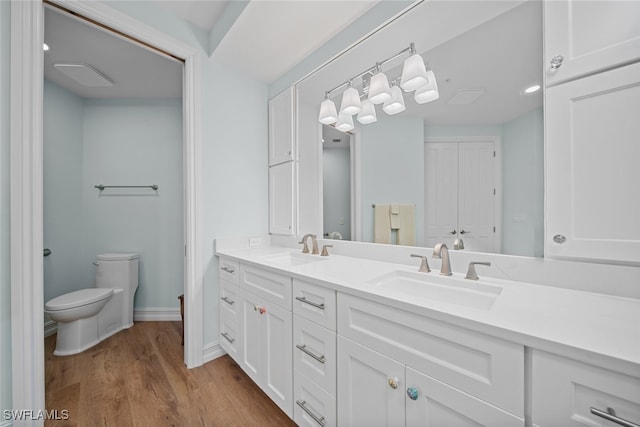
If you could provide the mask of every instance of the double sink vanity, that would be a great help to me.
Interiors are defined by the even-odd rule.
[[[274,402],[299,425],[319,426],[476,426],[579,426],[640,425],[640,300],[492,278],[488,267],[478,267],[479,280],[465,279],[466,266],[455,265],[452,276],[441,275],[442,262],[425,249],[414,248],[433,265],[430,272],[420,271],[420,260],[406,256],[406,263],[380,261],[380,257],[359,258],[339,247],[327,256],[302,252],[292,237],[250,246],[248,238],[216,241],[220,280],[220,345]]]

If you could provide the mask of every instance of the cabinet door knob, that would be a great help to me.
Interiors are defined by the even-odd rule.
[[[558,244],[562,244],[566,242],[566,237],[563,235],[557,234],[553,236],[553,241]]]
[[[397,389],[399,384],[398,378],[394,378],[396,377],[392,378],[389,378],[388,381],[389,386],[393,389]]]
[[[550,63],[551,69],[555,70],[556,69],[560,68],[563,62],[563,58],[564,59],[562,55],[556,55],[551,59]]]
[[[452,231],[448,233],[454,235],[458,232],[455,230],[455,229]]]
[[[417,400],[418,398],[419,393],[417,389],[414,387],[409,387],[407,390],[407,394],[409,398],[413,400]]]
[[[465,231],[463,228],[460,232],[461,236],[462,235],[470,233],[470,231]]]

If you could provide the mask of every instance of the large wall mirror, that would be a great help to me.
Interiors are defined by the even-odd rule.
[[[543,188],[544,142],[542,103],[542,89],[526,91],[533,86],[542,84],[542,6],[540,1],[450,1],[432,0],[420,3],[298,84],[299,146],[322,146],[321,163],[323,198],[323,233],[325,237],[432,247],[436,241],[461,250],[543,257]],[[376,105],[377,122],[361,125],[354,116],[355,129],[346,133],[318,122],[318,113],[326,92],[407,47],[411,42],[436,76],[439,94],[438,100],[422,104],[415,101],[413,92],[404,93],[405,111],[391,116],[383,112],[382,105]],[[400,77],[406,54],[384,65],[381,69],[391,81]],[[393,219],[405,216],[400,227],[396,224],[386,233],[380,230],[380,217],[386,213]],[[361,95],[370,76],[351,82]],[[343,90],[330,94],[339,110]]]

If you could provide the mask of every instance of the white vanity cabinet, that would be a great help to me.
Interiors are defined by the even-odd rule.
[[[546,132],[546,238],[545,255],[549,257],[605,260],[619,262],[640,262],[640,202],[637,196],[640,171],[636,164],[640,154],[640,63],[636,63],[555,86],[547,89],[545,114]]]
[[[272,166],[294,160],[294,88],[290,87],[270,100],[268,104],[269,136],[269,166]]]
[[[284,235],[294,235],[295,229],[294,203],[295,197],[294,182],[295,184],[295,162],[287,162],[269,168],[269,231],[271,234]]]
[[[630,63],[640,58],[640,26],[638,18],[640,14],[640,2],[634,1],[606,0],[595,1],[575,0],[544,1],[544,33],[546,82],[548,86]]]
[[[238,353],[239,364],[247,374],[287,415],[292,416],[292,324],[291,301],[291,278],[259,268],[241,265],[240,270],[239,336]]]
[[[637,366],[623,372],[619,371],[620,366],[598,366],[566,358],[545,352],[534,350],[532,356],[532,420],[534,425],[540,427],[552,427],[613,426],[617,425],[640,426],[640,371]],[[593,414],[598,412],[602,415]]]

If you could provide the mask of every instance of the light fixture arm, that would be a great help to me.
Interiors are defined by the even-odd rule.
[[[381,67],[393,61],[407,52],[410,52],[410,54],[416,54],[415,44],[411,41],[410,45],[394,55],[383,60],[384,61],[377,62],[375,66],[371,67],[356,75],[337,86],[325,92],[327,98],[331,93],[332,93],[349,86],[352,81],[356,79],[360,79],[364,76],[368,74],[373,74],[380,71]]]

